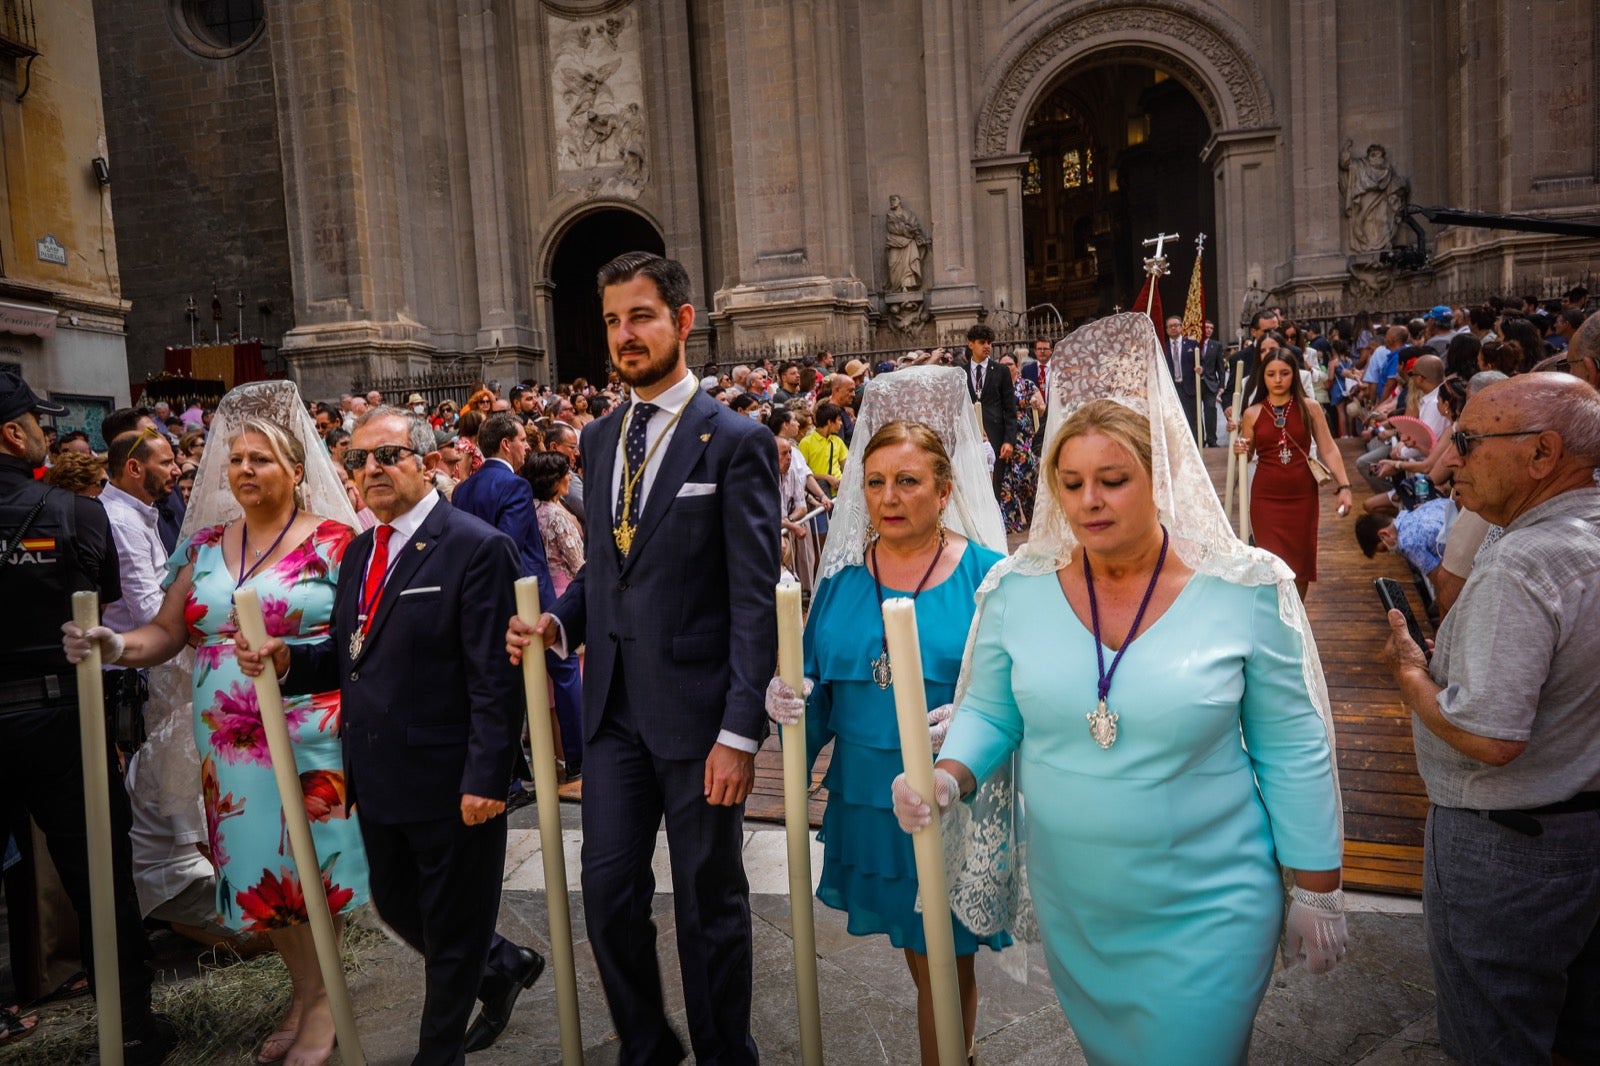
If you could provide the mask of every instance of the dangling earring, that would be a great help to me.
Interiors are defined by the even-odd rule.
[[[869,524],[866,531],[865,546],[870,548],[879,539],[880,533],[877,529]]]

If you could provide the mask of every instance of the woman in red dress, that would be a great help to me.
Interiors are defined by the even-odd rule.
[[[1340,516],[1348,515],[1351,505],[1350,487],[1341,457],[1321,407],[1307,400],[1294,353],[1276,347],[1262,352],[1253,384],[1251,405],[1242,415],[1242,431],[1234,448],[1241,454],[1255,453],[1259,461],[1250,489],[1250,525],[1257,545],[1281,557],[1296,574],[1296,586],[1303,600],[1316,574],[1319,511],[1316,482],[1307,460],[1314,439],[1320,460],[1332,473],[1337,487]]]

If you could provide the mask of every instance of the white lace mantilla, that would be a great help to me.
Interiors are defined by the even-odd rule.
[[[870,531],[864,492],[864,470],[859,454],[877,431],[892,420],[918,421],[930,427],[943,443],[953,467],[953,491],[942,516],[948,528],[985,547],[1003,554],[1007,551],[1004,524],[986,467],[975,408],[970,400],[964,372],[954,367],[920,366],[899,370],[873,379],[865,393],[852,439],[857,454],[845,467],[821,563],[819,581],[862,562]]]
[[[1101,319],[1077,330],[1057,344],[1049,365],[1050,398],[1045,440],[1053,443],[1068,415],[1092,400],[1110,399],[1148,416],[1151,422],[1153,486],[1161,520],[1170,533],[1172,550],[1192,569],[1243,586],[1277,585],[1280,618],[1303,640],[1303,679],[1328,733],[1330,751],[1336,751],[1329,697],[1313,636],[1290,569],[1274,555],[1240,542],[1229,524],[1164,363],[1160,342],[1147,315],[1128,313]],[[950,820],[945,835],[953,914],[980,937],[1007,930],[1019,940],[1037,939],[1038,931],[1026,880],[1026,797],[1013,791],[1009,768],[983,784],[967,811]],[[1029,539],[1015,554],[996,565],[982,582],[955,698],[958,709],[970,683],[974,644],[986,597],[1007,573],[1052,574],[1068,563],[1076,542],[1052,488],[1050,471],[1042,468]]]
[[[331,457],[293,381],[261,381],[238,386],[225,395],[214,414],[180,534],[180,547],[197,531],[233,521],[243,514],[228,485],[229,443],[244,420],[258,419],[277,424],[301,442],[307,452],[302,489],[305,510],[325,518],[329,518],[358,530],[360,526]]]

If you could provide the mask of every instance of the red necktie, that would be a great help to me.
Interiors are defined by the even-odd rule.
[[[376,527],[374,549],[368,566],[362,599],[363,616],[360,620],[362,633],[369,631],[383,588],[388,569],[389,542],[394,530],[392,525],[383,524]]]

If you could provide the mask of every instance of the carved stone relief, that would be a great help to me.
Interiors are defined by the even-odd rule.
[[[1155,62],[1180,79],[1207,111],[1214,128],[1222,128],[1232,121],[1238,129],[1272,125],[1275,121],[1274,105],[1263,74],[1244,49],[1248,42],[1233,40],[1196,8],[1176,0],[1147,0],[1141,4],[1122,0],[1103,0],[1063,13],[1012,61],[980,107],[975,153],[980,157],[1006,154],[1013,125],[1020,129],[1023,117],[1016,114],[1025,94],[1039,77],[1059,67],[1064,56],[1083,50],[1083,46],[1100,40],[1121,53],[1120,59],[1143,62]],[[1129,43],[1131,35],[1169,39],[1202,56],[1209,71],[1229,98],[1225,108],[1214,97],[1216,89],[1147,43]],[[1097,61],[1107,58],[1100,49],[1093,52]]]
[[[626,7],[601,16],[571,19],[549,14],[549,39],[551,43],[551,97],[557,172],[564,187],[588,196],[609,195],[635,199],[649,177],[648,135],[640,57],[640,35],[637,14]]]

